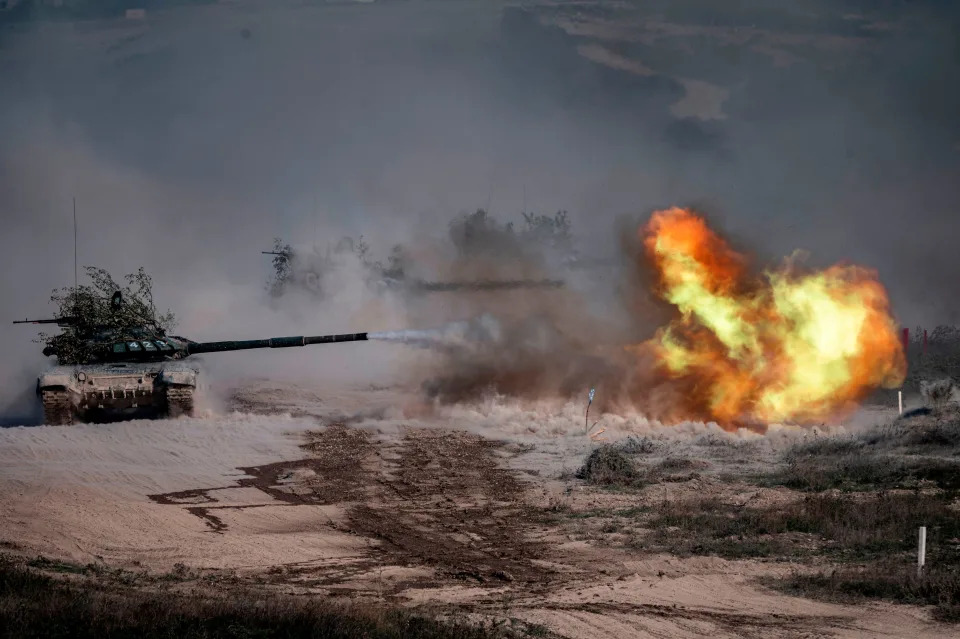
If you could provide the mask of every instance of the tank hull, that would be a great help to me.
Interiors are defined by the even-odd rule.
[[[65,366],[57,366],[45,372],[38,377],[37,392],[43,404],[46,424],[59,425],[142,414],[176,416],[193,414],[193,394],[196,388],[199,371],[197,367],[181,360],[171,361]]]

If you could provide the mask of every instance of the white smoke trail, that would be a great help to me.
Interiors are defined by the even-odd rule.
[[[444,350],[449,349],[456,350],[467,349],[481,344],[487,346],[500,342],[502,333],[499,321],[491,315],[486,314],[475,319],[455,322],[434,329],[404,330],[367,333],[368,339],[398,342],[417,347]]]

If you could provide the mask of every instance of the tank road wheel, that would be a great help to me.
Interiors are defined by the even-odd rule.
[[[45,389],[41,391],[41,395],[44,412],[44,422],[48,425],[68,425],[73,423],[74,419],[73,409],[68,391],[64,389]]]
[[[176,418],[182,416],[193,417],[194,407],[194,389],[189,386],[168,386],[166,389],[166,395],[167,415],[171,418]]]

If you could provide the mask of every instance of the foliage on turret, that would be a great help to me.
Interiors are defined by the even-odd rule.
[[[285,287],[293,274],[293,270],[291,262],[293,255],[293,251],[290,244],[286,244],[279,238],[274,238],[272,266],[274,270],[274,274],[268,283],[268,289],[273,296],[277,296],[282,295]]]
[[[106,270],[89,266],[84,268],[91,283],[55,290],[50,299],[58,308],[58,316],[76,318],[57,335],[41,333],[35,341],[46,344],[45,352],[55,353],[60,364],[79,364],[92,363],[102,359],[101,350],[114,341],[142,337],[145,332],[163,336],[176,325],[176,320],[172,312],[159,313],[153,299],[151,278],[142,267],[136,273],[126,274],[123,285],[116,282]]]
[[[270,295],[276,298],[282,296],[291,287],[303,287],[315,294],[322,294],[329,274],[348,261],[354,259],[366,270],[373,271],[379,268],[379,263],[374,264],[371,260],[369,246],[362,235],[356,240],[348,236],[340,239],[335,245],[322,248],[315,245],[312,250],[296,250],[279,238],[275,238],[273,250],[265,253],[273,255],[272,265],[274,271],[267,285]]]
[[[567,212],[560,210],[554,216],[523,212],[523,223],[518,230],[512,222],[502,223],[482,208],[473,213],[454,219],[449,226],[450,239],[460,253],[467,256],[486,255],[507,255],[540,254],[544,251],[556,250],[568,252],[572,250],[571,224]]]

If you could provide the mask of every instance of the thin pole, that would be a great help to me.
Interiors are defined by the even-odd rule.
[[[73,214],[74,230],[75,258],[74,262],[75,280],[75,287],[78,286],[77,247],[77,227],[76,204],[76,199],[74,196],[73,201]]]
[[[590,392],[588,396],[588,402],[585,413],[585,433],[589,434],[590,429],[589,424],[589,411],[593,401],[595,393],[595,388],[591,388]]]
[[[899,413],[902,417],[903,412],[902,391],[903,390],[899,391],[898,390],[898,395]]]
[[[924,526],[919,528],[919,537],[918,560],[918,575],[922,574],[925,563],[926,539],[926,527]]]

